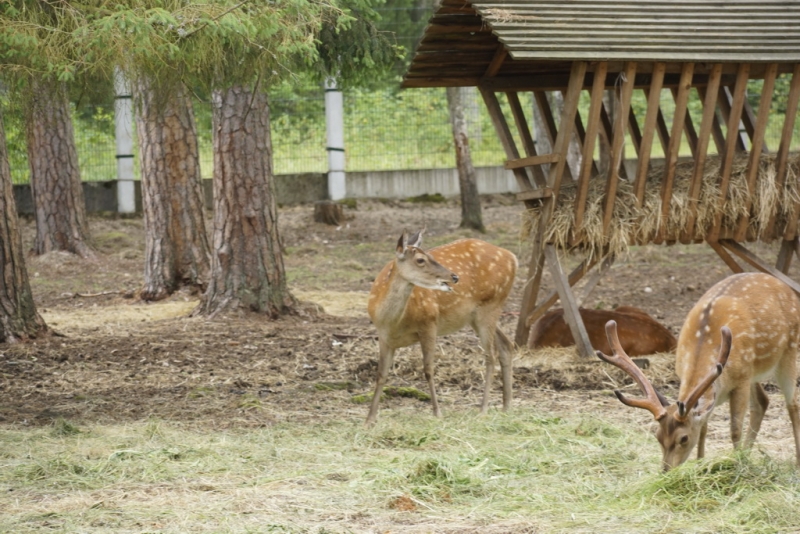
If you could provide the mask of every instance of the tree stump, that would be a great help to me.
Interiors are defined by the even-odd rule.
[[[344,219],[343,206],[337,202],[329,201],[317,201],[314,205],[314,221],[330,225],[339,226]]]

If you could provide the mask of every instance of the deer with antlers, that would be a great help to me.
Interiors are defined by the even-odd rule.
[[[681,383],[676,403],[671,404],[661,395],[622,349],[613,320],[607,323],[606,330],[613,353],[612,357],[597,351],[601,359],[618,367],[629,374],[646,394],[645,399],[629,399],[618,390],[614,393],[625,405],[646,409],[652,413],[659,425],[656,435],[663,452],[662,467],[666,471],[686,461],[696,444],[698,459],[704,456],[708,420],[714,407],[726,401],[730,403],[730,430],[734,447],[751,447],[758,433],[769,401],[761,382],[773,377],[784,395],[793,429],[797,462],[800,466],[800,401],[796,393],[798,345],[800,341],[800,299],[789,286],[769,275],[760,273],[742,273],[728,277],[712,287],[689,312],[678,339],[675,369]],[[744,441],[742,440],[744,417],[749,404],[750,417]]]
[[[375,422],[380,398],[396,349],[420,343],[422,349],[424,374],[428,383],[434,415],[440,416],[434,381],[434,360],[437,336],[450,334],[469,324],[478,335],[485,357],[485,377],[482,412],[488,409],[489,393],[494,372],[494,351],[499,351],[503,383],[503,408],[508,409],[512,399],[512,343],[496,325],[513,285],[518,264],[516,256],[509,251],[478,239],[463,239],[426,251],[421,248],[423,230],[409,237],[404,233],[397,242],[395,259],[387,264],[375,279],[369,297],[368,312],[378,331],[379,355],[375,392],[366,421],[368,425]]]

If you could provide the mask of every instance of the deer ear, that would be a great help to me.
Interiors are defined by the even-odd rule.
[[[407,246],[407,241],[408,241],[406,232],[404,231],[397,243],[396,248],[396,253],[399,259],[404,256],[405,250]]]
[[[422,236],[424,229],[417,232],[410,237],[408,241],[408,246],[417,248],[421,248],[422,240]]]

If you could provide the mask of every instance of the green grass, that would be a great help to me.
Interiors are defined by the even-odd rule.
[[[702,462],[693,461],[665,475],[659,472],[657,447],[652,437],[637,430],[616,426],[592,415],[561,417],[521,410],[509,415],[494,413],[482,418],[471,412],[453,412],[442,420],[385,409],[376,428],[365,430],[360,417],[323,423],[289,422],[250,431],[214,431],[155,421],[126,426],[79,426],[63,421],[50,428],[0,428],[0,509],[0,532],[36,532],[47,529],[69,532],[367,532],[399,529],[403,524],[427,525],[429,531],[483,526],[487,532],[532,529],[547,532],[781,532],[800,530],[800,479],[794,467],[753,452],[748,455],[718,456]],[[392,504],[402,497],[412,510],[398,512]]]

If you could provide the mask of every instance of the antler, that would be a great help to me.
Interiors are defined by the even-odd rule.
[[[609,343],[613,351],[613,356],[604,355],[601,351],[596,351],[597,356],[604,361],[620,368],[632,377],[646,394],[646,399],[630,399],[624,396],[619,390],[614,390],[615,394],[620,401],[628,406],[646,409],[652,413],[657,421],[666,415],[665,400],[655,389],[639,368],[623,350],[617,334],[617,325],[615,321],[611,320],[606,323],[606,331]]]
[[[732,339],[732,334],[730,330],[726,325],[721,328],[721,335],[722,339],[720,344],[718,360],[714,368],[690,393],[686,401],[677,401],[678,416],[682,418],[693,408],[700,398],[720,375],[727,361],[731,349]]]

